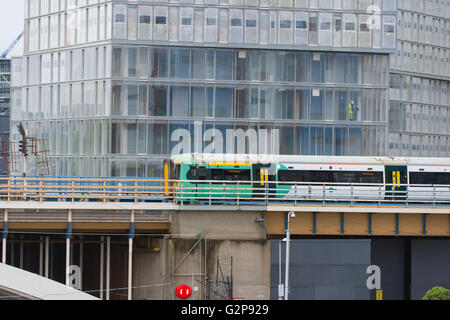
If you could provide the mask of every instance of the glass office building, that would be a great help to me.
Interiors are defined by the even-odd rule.
[[[164,1],[26,0],[24,57],[13,61],[20,81],[13,90],[13,132],[17,122],[22,121],[30,135],[48,139],[52,160],[52,174],[64,176],[161,176],[162,162],[172,154],[184,152],[249,153],[299,155],[337,155],[372,156],[387,155],[392,128],[389,117],[390,54],[397,53],[397,2],[393,0],[169,0]]]
[[[8,164],[4,155],[3,152],[7,152],[7,149],[5,149],[9,140],[10,124],[11,91],[11,59],[0,59],[0,143],[2,156],[0,158],[0,175],[8,175]]]
[[[448,0],[425,1],[400,0],[398,4],[398,36],[397,53],[391,55],[390,68],[390,97],[388,154],[396,156],[439,157],[450,157],[450,4]]]

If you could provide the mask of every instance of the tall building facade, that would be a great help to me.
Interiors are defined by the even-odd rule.
[[[450,1],[444,0],[398,0],[397,54],[391,54],[390,69],[390,100],[389,123],[389,140],[388,151],[390,155],[399,156],[438,157],[450,157],[450,5]]]
[[[1,153],[7,151],[2,147],[6,146],[10,136],[10,118],[11,96],[11,59],[0,59],[0,145],[2,148]],[[8,163],[3,153],[0,159],[0,175],[7,175],[9,172],[8,167]]]
[[[52,174],[64,176],[99,176],[160,177],[163,159],[175,153],[194,152],[371,156],[386,155],[393,130],[389,125],[389,81],[390,75],[389,56],[397,51],[397,0],[182,0],[170,1],[26,0],[24,60],[16,62],[23,84],[14,88],[15,103],[11,129],[15,131],[15,123],[22,121],[30,135],[48,139],[52,160]]]

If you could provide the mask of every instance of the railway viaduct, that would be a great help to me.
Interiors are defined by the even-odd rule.
[[[286,216],[288,212],[296,212],[296,218],[289,221],[292,238],[325,239],[375,239],[379,238],[402,239],[448,239],[450,235],[450,207],[433,205],[387,205],[344,203],[312,203],[253,205],[181,205],[159,202],[123,202],[113,199],[101,202],[71,201],[47,201],[37,198],[32,201],[8,200],[0,201],[0,227],[2,231],[1,262],[21,268],[63,283],[74,285],[79,276],[78,288],[102,299],[175,299],[175,287],[186,283],[194,289],[191,299],[270,299],[273,259],[273,239],[283,239],[286,232]],[[80,274],[67,272],[69,266],[79,266]]]

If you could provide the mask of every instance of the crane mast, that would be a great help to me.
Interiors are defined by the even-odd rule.
[[[1,54],[0,58],[4,59],[4,58],[8,57],[7,56],[10,52],[17,44],[23,36],[24,34],[24,32],[22,32],[12,44]]]

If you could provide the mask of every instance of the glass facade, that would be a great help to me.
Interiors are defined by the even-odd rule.
[[[10,120],[11,98],[11,59],[0,59],[0,144],[3,145],[9,141],[9,130],[10,132],[9,124]],[[8,174],[8,164],[5,158],[0,158],[0,175],[4,175]]]
[[[434,1],[413,1],[399,0],[398,5],[398,17],[397,26],[398,34],[397,53],[390,55],[390,87],[388,153],[393,156],[450,157],[450,10],[450,2],[442,0]]]
[[[175,1],[27,0],[25,17],[25,55],[20,61],[22,85],[14,88],[12,132],[17,135],[14,124],[21,120],[32,135],[49,139],[52,175],[161,177],[163,160],[173,154],[184,152],[249,153],[297,155],[338,155],[373,156],[386,155],[388,144],[390,77],[389,54],[395,52],[397,43],[396,0],[353,1],[331,0],[215,0]]]

